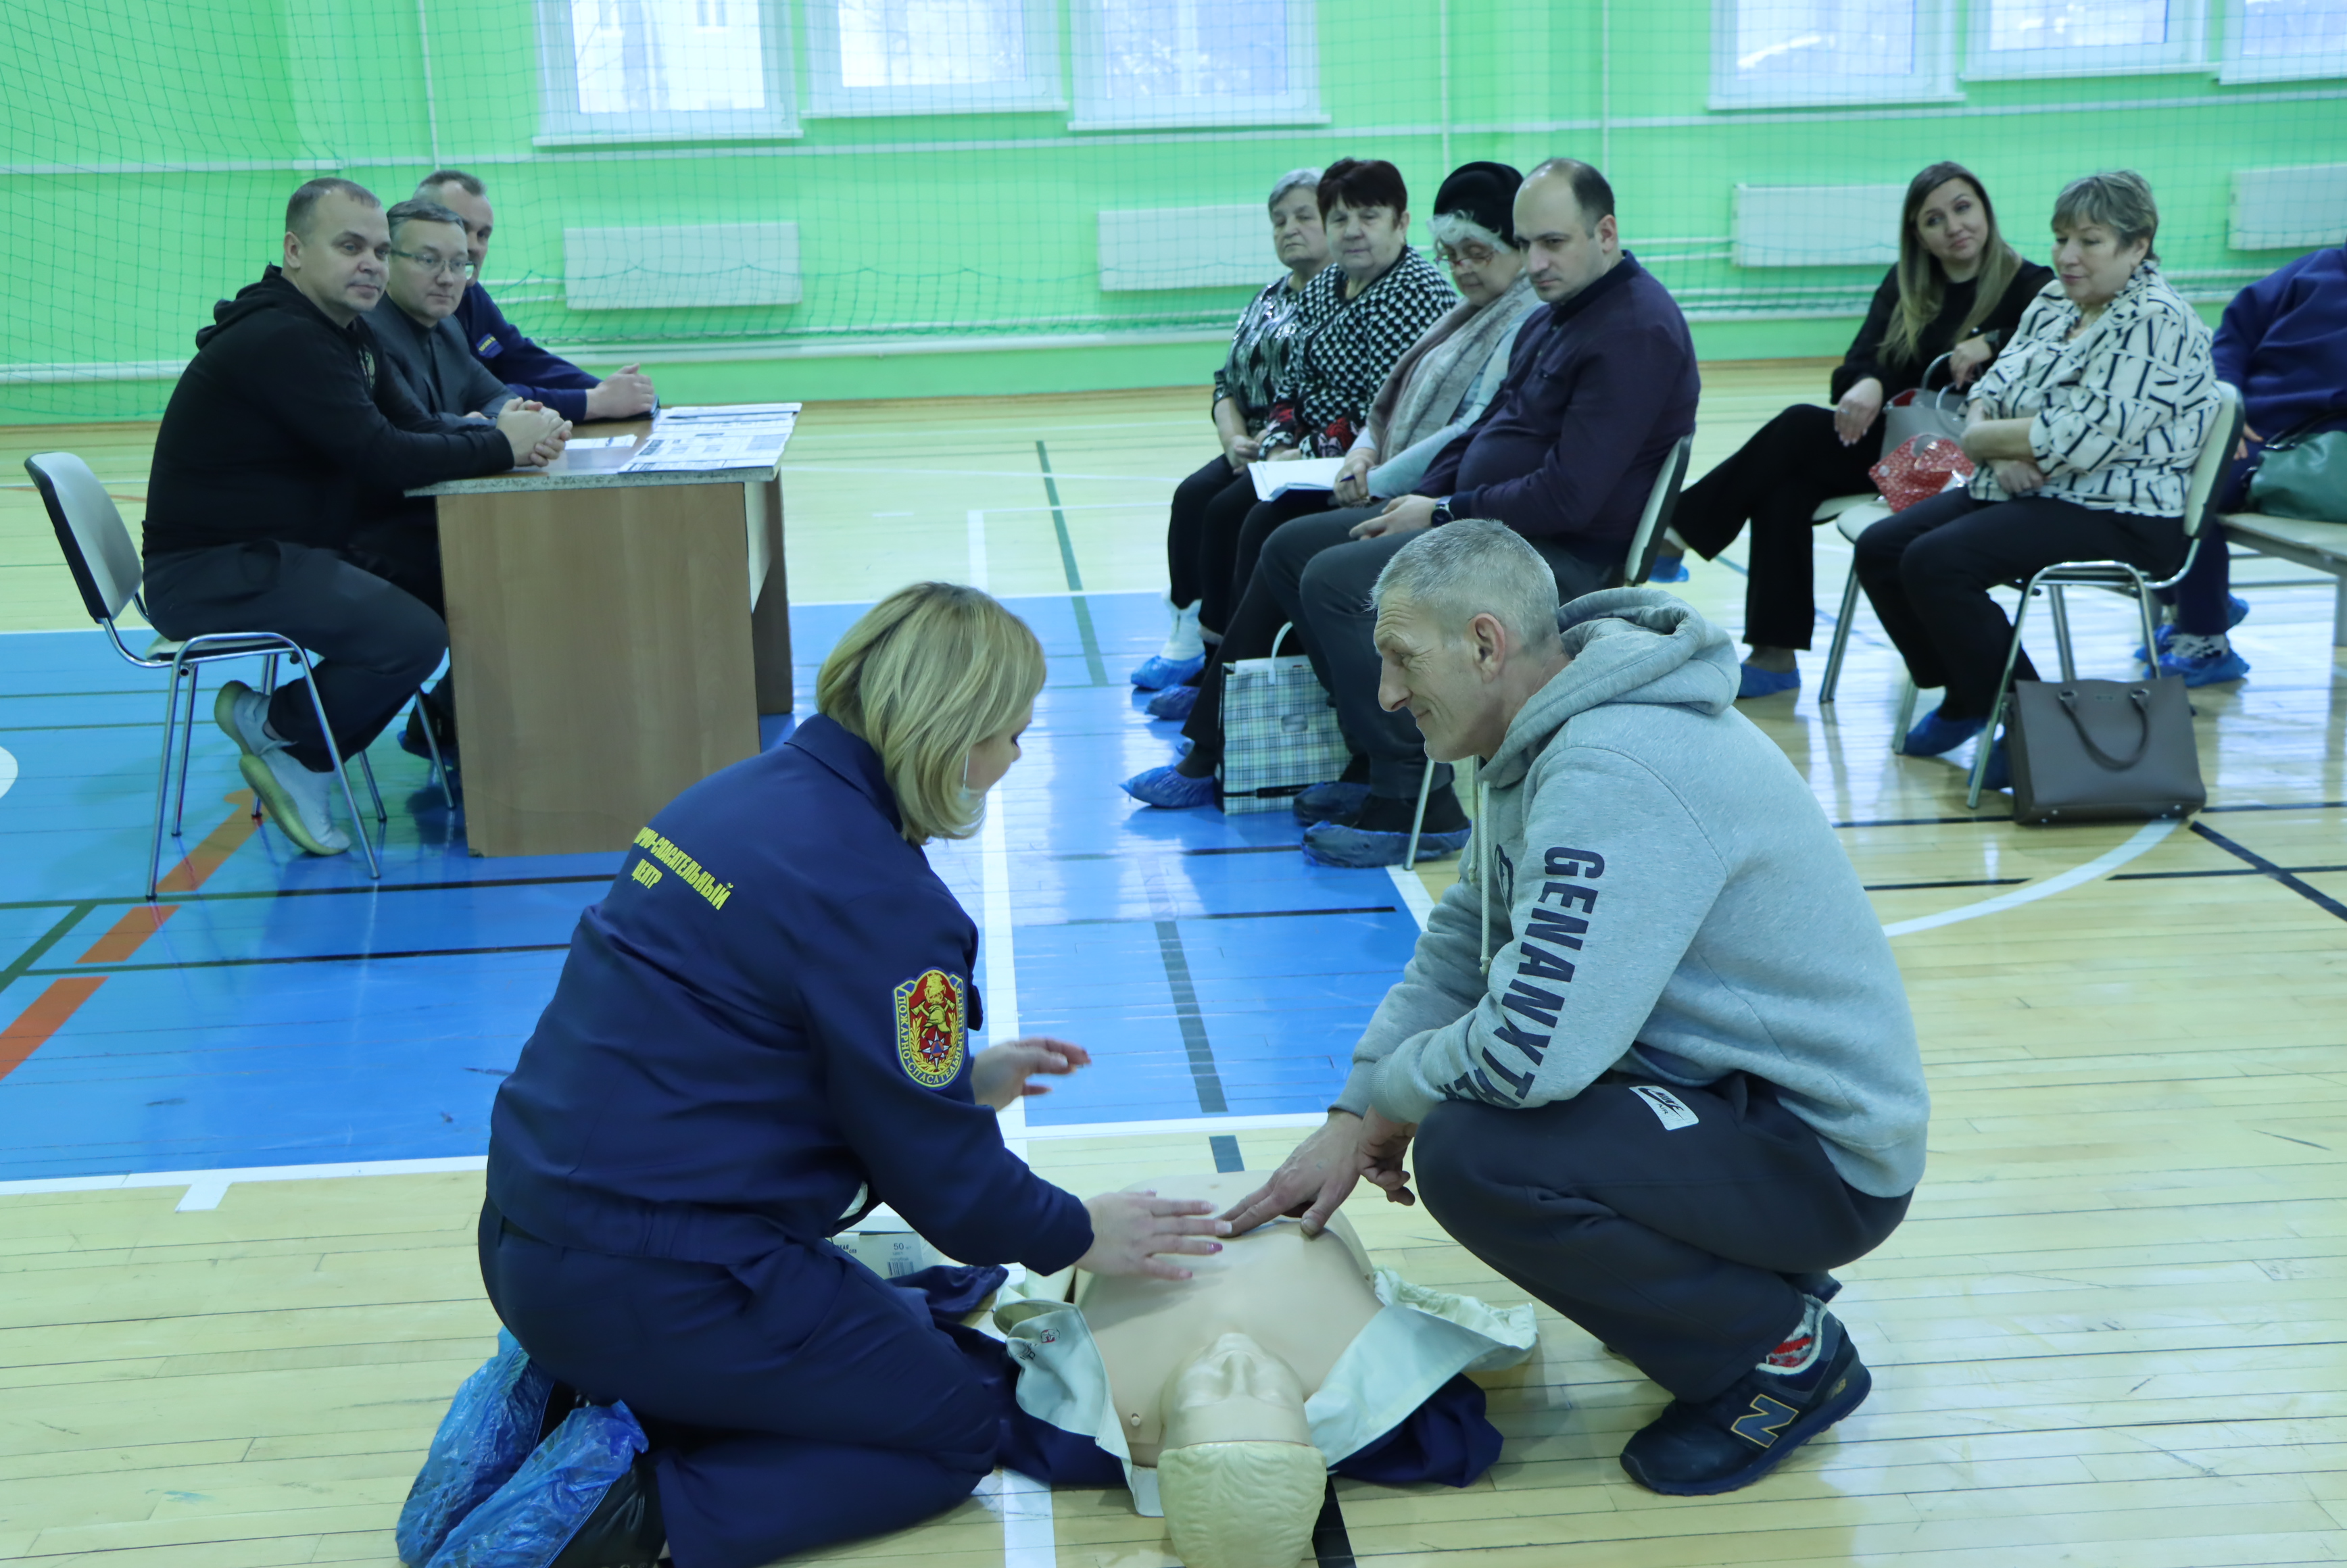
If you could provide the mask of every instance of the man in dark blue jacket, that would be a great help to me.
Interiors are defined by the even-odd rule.
[[[425,178],[415,196],[455,210],[465,223],[475,275],[452,318],[481,364],[522,398],[538,401],[573,423],[635,418],[650,413],[657,402],[652,382],[632,364],[600,380],[533,342],[505,318],[483,283],[486,255],[495,222],[482,180],[459,169],[439,169]]]

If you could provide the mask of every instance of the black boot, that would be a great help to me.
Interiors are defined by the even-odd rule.
[[[656,1568],[664,1562],[666,1537],[660,1502],[655,1468],[649,1454],[638,1456],[630,1469],[610,1486],[600,1501],[548,1568]]]

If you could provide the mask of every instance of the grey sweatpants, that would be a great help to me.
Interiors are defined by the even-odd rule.
[[[447,630],[440,615],[417,598],[336,551],[272,539],[161,556],[147,563],[143,599],[157,630],[176,640],[214,632],[268,631],[290,637],[317,659],[317,695],[344,756],[372,742],[436,668],[447,648]],[[303,682],[280,683],[270,707],[269,723],[296,760],[316,772],[332,765]]]
[[[1420,1123],[1412,1155],[1419,1192],[1434,1218],[1471,1253],[1623,1355],[1676,1398],[1697,1402],[1717,1395],[1755,1366],[1803,1317],[1802,1293],[1826,1289],[1821,1275],[1877,1247],[1904,1217],[1911,1195],[1872,1197],[1843,1183],[1810,1128],[1779,1102],[1773,1086],[1739,1072],[1703,1089],[1660,1086],[1661,1101],[1611,1075],[1569,1100],[1525,1111],[1446,1100]]]

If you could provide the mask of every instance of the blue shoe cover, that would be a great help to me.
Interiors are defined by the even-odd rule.
[[[2229,643],[2222,652],[2198,658],[2185,658],[2164,649],[2159,658],[2158,673],[2163,676],[2180,676],[2189,688],[2242,680],[2250,672],[2250,665]]]
[[[1203,654],[1194,658],[1181,661],[1171,661],[1154,654],[1133,671],[1130,678],[1132,685],[1143,690],[1156,691],[1184,682],[1203,670],[1205,660]]]
[[[1791,671],[1778,672],[1763,670],[1747,661],[1740,665],[1740,682],[1737,700],[1767,697],[1799,689],[1800,677],[1798,668]]]
[[[547,1568],[584,1525],[611,1486],[629,1471],[636,1457],[650,1446],[641,1427],[623,1403],[582,1406],[572,1411],[500,1490],[469,1514],[429,1561],[428,1568]]]
[[[1338,822],[1323,822],[1307,828],[1303,838],[1303,854],[1308,864],[1342,868],[1370,868],[1402,865],[1409,847],[1409,834],[1366,830]],[[1419,835],[1418,858],[1422,861],[1460,853],[1471,836],[1471,827],[1447,833],[1424,832]]]
[[[1184,721],[1189,717],[1195,705],[1201,688],[1184,685],[1172,685],[1162,691],[1146,703],[1146,710],[1153,720]]]
[[[2246,618],[2250,609],[2250,603],[2239,596],[2229,593],[2227,597],[2228,631],[2236,627]],[[2165,667],[2170,644],[2178,629],[2174,622],[2168,622],[2157,627],[2155,633],[2155,643],[2161,656],[2160,663]],[[2147,665],[2149,661],[2142,646],[2138,645],[2134,653],[2136,662]],[[2234,679],[2239,677],[2204,677],[2201,684],[2211,679],[2219,680]],[[2180,670],[2166,670],[2166,673],[2182,673]],[[2248,670],[2244,662],[2243,673]]]
[[[1691,580],[1691,572],[1685,563],[1683,556],[1658,554],[1654,560],[1647,581],[1648,585],[1686,582]]]
[[[538,1443],[555,1378],[530,1360],[509,1333],[499,1330],[499,1352],[463,1381],[438,1429],[401,1512],[395,1534],[399,1561],[409,1568],[424,1568],[453,1529],[515,1474]]]
[[[1939,756],[1953,749],[1985,728],[1986,719],[1943,719],[1940,710],[1936,709],[1914,725],[1905,739],[1904,754],[1920,757]]]
[[[1169,809],[1183,809],[1214,804],[1216,795],[1217,785],[1214,777],[1192,778],[1181,774],[1176,767],[1168,765],[1145,771],[1123,782],[1122,787],[1133,796],[1149,805]]]

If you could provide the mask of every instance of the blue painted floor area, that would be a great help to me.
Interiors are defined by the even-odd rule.
[[[552,989],[578,912],[600,895],[620,856],[472,859],[423,766],[385,737],[370,753],[390,815],[378,887],[357,857],[312,860],[265,826],[237,846],[193,895],[167,896],[168,919],[138,913],[159,739],[160,682],[120,663],[98,632],[0,636],[0,740],[19,770],[0,805],[0,1031],[30,1029],[68,992],[86,991],[60,1026],[0,1081],[0,1179],[475,1154],[486,1148],[489,1103]],[[1097,1064],[1028,1106],[1041,1125],[1319,1110],[1341,1082],[1352,1041],[1407,957],[1416,931],[1385,874],[1307,866],[1287,815],[1150,811],[1122,795],[1118,780],[1173,757],[1173,725],[1149,723],[1125,675],[1162,638],[1163,609],[1153,594],[1010,600],[1044,641],[1050,674],[1021,761],[993,796],[1007,838],[1022,1032],[1068,1037],[1090,1047]],[[210,691],[200,702],[184,837],[166,847],[165,866],[241,813],[234,751],[210,723]],[[865,607],[815,604],[792,615],[804,712],[823,655]],[[932,845],[931,861],[977,918],[983,913],[982,857],[977,840]]]

